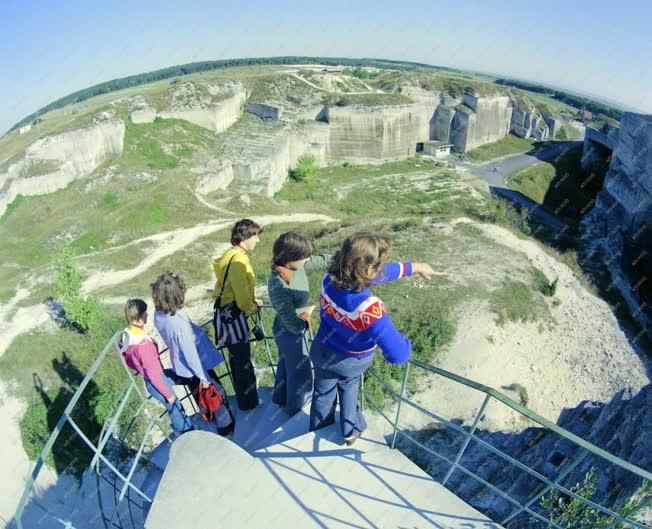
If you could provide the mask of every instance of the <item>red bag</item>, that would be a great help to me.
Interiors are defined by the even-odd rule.
[[[199,412],[204,421],[209,422],[213,420],[215,414],[220,408],[223,402],[223,398],[219,391],[214,386],[210,385],[207,388],[199,387],[199,397],[198,401],[199,407]]]

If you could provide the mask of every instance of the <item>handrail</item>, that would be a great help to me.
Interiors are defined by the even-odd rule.
[[[410,363],[427,371],[438,374],[462,384],[482,392],[501,402],[535,422],[543,426],[564,438],[584,448],[588,449],[593,453],[647,480],[652,481],[652,473],[638,467],[600,448],[570,432],[523,406],[507,396],[493,388],[484,385],[467,379],[458,375],[430,365],[414,359],[409,359]]]
[[[364,376],[361,382],[360,404],[363,409],[366,400],[392,427],[393,431],[389,448],[394,448],[399,435],[450,465],[442,484],[446,484],[452,473],[457,470],[482,484],[517,508],[500,523],[507,526],[523,512],[555,529],[563,528],[530,508],[541,498],[551,490],[556,490],[628,526],[645,529],[639,522],[627,519],[589,499],[580,496],[559,483],[589,455],[593,455],[634,474],[644,480],[652,481],[652,474],[592,444],[523,406],[495,389],[415,359],[411,359],[405,363],[400,393],[396,392],[372,367],[367,373],[378,380],[397,403],[395,418],[391,420],[383,411],[383,406],[373,402],[364,385]],[[131,489],[147,502],[152,502],[150,498],[131,482],[140,458],[144,452],[147,439],[154,426],[158,426],[170,442],[160,422],[165,413],[155,416],[145,404],[148,399],[136,382],[138,378],[122,363],[130,382],[123,393],[114,415],[103,427],[97,446],[93,443],[72,418],[71,414],[83,392],[113,347],[119,352],[118,341],[121,335],[123,331],[119,331],[109,340],[94,362],[72,397],[58,421],[41,453],[27,482],[16,513],[17,529],[22,529],[22,518],[36,480],[64,425],[68,423],[94,454],[90,467],[100,474],[100,460],[122,482],[111,519],[112,524],[122,500],[126,499],[133,504],[126,493]],[[491,399],[495,399],[521,415],[579,447],[581,451],[578,457],[561,471],[553,481],[493,446],[476,434],[476,429]],[[468,431],[458,424],[447,420],[406,397],[409,366],[440,376],[484,394],[485,398]],[[459,463],[468,449],[471,440],[545,484],[545,488],[523,504]],[[121,413],[125,410],[127,401],[134,390],[142,402],[127,430],[129,431],[144,408],[152,416],[125,477],[102,453],[109,439],[113,435]],[[464,435],[465,439],[454,459],[438,453],[399,427],[402,404],[406,404],[420,413]],[[34,498],[35,505],[64,527],[71,527],[70,522],[50,512]],[[269,362],[265,366],[274,371],[275,363],[268,343],[274,339],[265,333],[264,345]],[[218,376],[219,380],[233,376],[226,361],[226,372]],[[211,323],[210,319],[199,325],[204,328]],[[181,400],[191,399],[186,387],[186,394]],[[271,305],[262,305],[264,310],[272,309]],[[167,353],[168,349],[163,349],[159,354]]]

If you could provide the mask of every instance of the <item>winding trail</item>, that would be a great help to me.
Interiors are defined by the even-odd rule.
[[[122,245],[97,252],[86,254],[82,257],[87,257],[122,249],[147,242],[154,242],[159,244],[148,253],[147,257],[133,268],[122,270],[99,271],[92,274],[82,284],[82,293],[89,294],[128,281],[143,273],[160,260],[184,248],[198,239],[233,224],[238,218],[230,218],[182,229],[161,233],[131,241]],[[0,305],[0,357],[4,354],[16,337],[53,322],[51,312],[44,303],[16,309],[16,305],[29,296],[29,290],[21,287],[12,299],[4,305]],[[260,225],[284,223],[329,222],[337,219],[322,214],[302,213],[281,215],[267,215],[254,217]],[[191,289],[190,296],[198,296],[206,288],[203,284],[196,290]]]

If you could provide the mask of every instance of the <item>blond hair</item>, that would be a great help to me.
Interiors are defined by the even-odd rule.
[[[130,299],[126,301],[125,310],[125,317],[129,325],[143,319],[143,315],[147,312],[147,303],[141,299]]]

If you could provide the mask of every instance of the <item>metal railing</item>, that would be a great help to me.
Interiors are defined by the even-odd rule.
[[[393,427],[393,433],[390,448],[394,448],[398,435],[440,460],[450,465],[442,481],[444,486],[456,470],[473,479],[514,506],[515,510],[498,522],[505,527],[523,513],[556,529],[566,529],[532,508],[546,494],[554,490],[569,497],[627,527],[645,529],[649,527],[635,520],[623,517],[614,511],[576,493],[559,483],[590,455],[602,460],[608,464],[630,472],[642,480],[652,481],[652,473],[636,466],[600,448],[553,423],[521,405],[497,390],[436,367],[411,359],[405,365],[400,393],[398,393],[372,369],[367,372],[375,378],[397,403],[397,411],[394,419],[389,418],[378,403],[374,403],[364,391],[360,392],[363,399]],[[489,403],[493,398],[517,413],[578,447],[577,454],[573,462],[569,464],[552,480],[490,444],[480,436],[476,435],[476,429]],[[462,426],[426,409],[406,397],[406,383],[410,366],[441,377],[481,393],[484,397],[479,410],[476,414],[468,431]],[[469,448],[471,441],[539,481],[544,487],[525,503],[521,503],[471,470],[461,465],[460,460]],[[409,406],[436,422],[459,433],[464,436],[464,441],[454,459],[431,448],[399,426],[402,403]]]
[[[533,509],[538,501],[551,491],[556,491],[577,501],[628,527],[647,529],[640,522],[622,517],[611,509],[578,495],[560,483],[589,456],[599,458],[644,480],[652,481],[652,474],[584,440],[542,417],[494,389],[414,359],[407,361],[403,370],[400,390],[398,392],[371,367],[365,376],[374,378],[396,403],[396,412],[393,418],[388,417],[384,404],[375,402],[365,389],[363,376],[360,394],[360,405],[364,410],[366,403],[392,427],[389,449],[394,449],[399,436],[449,465],[447,472],[441,482],[446,486],[453,473],[457,471],[474,480],[514,506],[514,510],[499,523],[505,527],[524,514],[556,529],[566,529]],[[74,500],[68,516],[63,517],[52,512],[34,497],[34,485],[65,424],[69,424],[94,455],[89,467],[95,470],[101,478],[108,482],[103,470],[113,475],[116,496],[114,508],[109,514],[102,513],[106,527],[126,528],[122,522],[115,523],[119,508],[124,501],[146,512],[153,499],[132,482],[133,478],[148,449],[147,442],[153,429],[158,428],[168,442],[173,442],[161,420],[166,413],[154,414],[146,405],[148,398],[136,376],[122,362],[129,384],[116,406],[114,415],[104,424],[98,442],[94,444],[72,417],[72,412],[96,372],[112,350],[119,352],[118,342],[122,333],[118,332],[108,342],[78,387],[54,428],[27,482],[16,513],[17,529],[23,529],[22,517],[30,501],[50,519],[67,528],[73,528],[72,520],[79,497]],[[491,400],[498,401],[520,415],[575,445],[579,449],[574,461],[568,465],[552,480],[490,444],[475,432]],[[483,401],[468,430],[459,424],[442,417],[406,397],[409,372],[414,368],[435,375],[483,394]],[[474,443],[538,480],[544,486],[523,504],[461,463],[463,457]],[[104,454],[108,441],[115,436],[117,425],[133,392],[138,396],[140,403],[129,429],[144,410],[151,416],[138,447],[129,446],[135,453],[127,471],[122,471]],[[430,419],[463,435],[464,441],[454,458],[436,451],[399,426],[403,406],[408,406]],[[262,341],[268,361],[265,366],[274,373],[275,364],[269,343],[274,339],[265,332],[266,338]],[[195,412],[195,404],[186,386],[183,401],[187,400]],[[225,361],[226,372],[216,376],[220,384],[225,377],[233,378]],[[132,493],[141,500],[140,505],[132,499]],[[206,328],[212,321],[208,320],[200,326]],[[132,520],[131,527],[143,527]],[[265,310],[272,308],[266,304]]]

